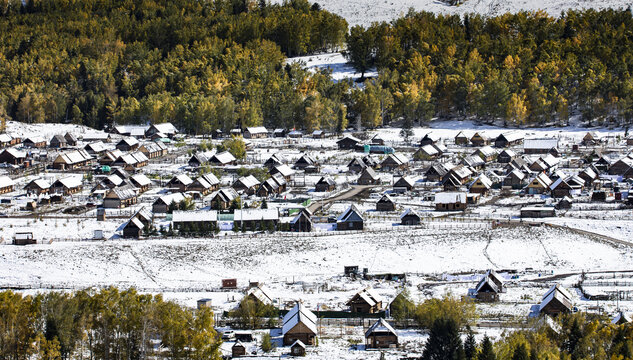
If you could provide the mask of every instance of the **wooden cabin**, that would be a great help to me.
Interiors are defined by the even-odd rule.
[[[290,355],[293,356],[305,356],[306,354],[306,345],[300,340],[296,340],[290,347]]]
[[[49,142],[49,147],[52,148],[63,148],[67,147],[67,142],[64,136],[60,135],[54,135]]]
[[[436,194],[434,202],[436,211],[464,211],[467,207],[467,198],[466,193],[458,192],[441,192]]]
[[[518,145],[522,143],[524,138],[523,133],[519,131],[512,131],[506,132],[501,134],[496,138],[494,143],[495,147],[499,148],[503,148],[505,147]]]
[[[283,317],[282,324],[283,344],[287,346],[293,344],[298,340],[307,345],[314,345],[317,332],[317,317],[301,303],[298,303]]]
[[[365,348],[389,348],[398,346],[398,335],[394,328],[385,320],[381,318],[371,325],[365,333]]]
[[[124,226],[122,232],[123,232],[122,237],[125,238],[133,238],[137,239],[140,238],[145,227],[143,223],[136,217],[132,217]]]
[[[391,211],[395,211],[396,207],[396,203],[394,201],[388,194],[384,194],[378,201],[376,204],[376,211],[383,211],[387,212]]]
[[[266,138],[268,137],[268,131],[265,127],[261,126],[257,126],[259,127],[247,127],[243,132],[243,137],[247,139],[251,139]]]
[[[401,225],[415,226],[420,225],[421,221],[421,218],[419,214],[414,210],[409,208],[400,216]]]
[[[370,288],[365,288],[354,295],[346,304],[350,309],[350,313],[358,313],[371,314],[380,312],[383,308],[383,299]]]
[[[30,195],[45,195],[49,193],[51,185],[49,182],[43,179],[36,179],[31,181],[26,185],[22,188]]]
[[[342,231],[353,230],[363,230],[364,226],[364,219],[362,216],[362,214],[355,205],[351,205],[350,207],[337,218],[337,223],[336,230]]]
[[[26,160],[27,156],[25,152],[18,150],[14,148],[8,148],[0,152],[0,163],[4,163],[14,165],[19,165],[23,164]]]
[[[545,294],[539,307],[539,312],[546,315],[555,316],[562,313],[568,313],[572,312],[573,308],[573,304],[571,295],[568,291],[558,284],[556,284],[549,289]]]
[[[356,147],[356,145],[361,144],[361,140],[349,135],[348,135],[343,138],[337,141],[338,149],[341,150],[354,150]]]
[[[493,184],[492,180],[490,180],[490,178],[484,174],[482,174],[472,183],[470,187],[469,192],[474,193],[478,193],[483,195],[488,193],[491,189]]]
[[[330,177],[326,175],[320,178],[315,185],[315,191],[318,192],[330,192],[335,190],[336,188],[336,182]]]
[[[304,208],[290,221],[290,231],[297,232],[308,232],[312,231],[313,224],[311,218],[312,214],[308,208]]]
[[[381,183],[380,178],[373,168],[369,167],[365,167],[361,172],[357,181],[357,184],[362,185],[377,185]]]
[[[463,131],[460,131],[455,137],[454,139],[455,145],[468,145],[470,141],[470,138],[466,135],[465,135]]]
[[[236,358],[234,357],[239,357],[247,355],[246,354],[246,348],[243,343],[239,340],[237,340],[231,348],[231,357]]]
[[[137,204],[137,193],[133,187],[129,186],[124,186],[122,187],[118,187],[108,190],[105,195],[103,201],[103,208],[123,208]]]
[[[6,176],[0,176],[0,194],[3,194],[13,192],[14,190],[15,183],[14,182],[10,177]]]
[[[491,140],[488,136],[483,133],[479,132],[477,132],[471,137],[470,142],[471,142],[473,146],[482,147],[480,146],[490,145],[491,141]]]

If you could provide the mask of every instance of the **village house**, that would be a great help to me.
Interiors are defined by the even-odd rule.
[[[211,165],[216,166],[221,166],[232,165],[236,162],[236,158],[229,152],[228,151],[224,151],[224,152],[214,154],[208,160]]]
[[[373,145],[385,145],[385,141],[381,134],[376,134],[371,138],[370,143]]]
[[[402,176],[394,183],[393,187],[394,191],[410,191],[414,189],[415,185],[415,181],[411,178],[408,176]]]
[[[287,136],[290,138],[295,138],[293,139],[302,138],[304,134],[303,131],[295,129],[295,130],[288,132]]]
[[[31,136],[23,139],[22,144],[24,147],[29,148],[45,148],[46,146],[46,141],[43,137],[37,136]]]
[[[554,182],[550,185],[551,196],[557,198],[561,198],[567,196],[575,195],[579,194],[582,190],[584,186],[584,181],[576,175],[573,175],[565,178],[561,177]]]
[[[394,201],[389,195],[390,194],[384,194],[378,201],[376,204],[376,211],[382,211],[386,212],[395,211],[396,207],[396,203]]]
[[[437,148],[432,145],[424,145],[414,153],[414,159],[418,160],[427,161],[433,160],[437,158],[441,155]]]
[[[367,167],[366,168],[362,170],[358,178],[357,183],[357,184],[362,185],[376,185],[380,184],[380,178],[373,168]]]
[[[172,226],[174,230],[177,230],[182,233],[189,233],[193,232],[198,233],[213,233],[217,228],[217,211],[211,210],[185,211],[176,210],[172,214]]]
[[[521,208],[520,213],[520,218],[538,218],[555,217],[555,208],[546,206],[526,206]]]
[[[274,167],[279,165],[283,165],[285,163],[285,159],[282,155],[276,154],[274,154],[266,160],[263,165],[269,170],[270,170]]]
[[[463,185],[467,183],[470,178],[473,174],[469,167],[460,164],[450,169],[444,177],[443,176],[442,183],[445,191],[457,190]]]
[[[268,131],[265,127],[261,126],[257,127],[248,127],[244,130],[243,135],[243,137],[247,139],[266,138],[268,137]]]
[[[286,137],[287,131],[286,129],[280,128],[276,128],[278,129],[274,129],[273,133],[273,137],[278,138],[282,138]]]
[[[314,345],[317,332],[317,317],[301,303],[299,302],[283,317],[282,324],[283,344],[286,346],[291,345],[298,340],[307,345]]]
[[[341,150],[354,150],[357,145],[361,144],[361,140],[349,135],[346,135],[345,137],[337,141],[338,149]]]
[[[200,152],[194,153],[188,161],[188,166],[194,168],[198,168],[201,166],[209,163],[209,158],[215,153],[211,151],[208,152]]]
[[[617,314],[612,320],[611,323],[615,325],[621,325],[631,323],[631,319],[629,315],[628,315],[624,312],[620,310]]]
[[[233,201],[238,198],[237,192],[232,188],[223,188],[210,195],[210,208],[217,210],[224,210],[228,209]]]
[[[480,156],[476,155],[471,155],[466,157],[465,157],[460,164],[471,169],[475,169],[476,170],[481,169],[485,166],[485,162]]]
[[[74,150],[68,152],[60,153],[54,160],[52,165],[54,169],[63,170],[70,170],[89,165],[93,158],[87,151],[83,150]]]
[[[64,136],[67,146],[76,146],[78,142],[78,141],[77,137],[73,134],[69,132],[67,132]]]
[[[320,170],[320,165],[313,157],[306,154],[304,154],[294,163],[294,169],[301,170],[307,173],[318,173]]]
[[[433,145],[437,143],[440,139],[439,135],[432,133],[426,133],[421,139],[419,145],[422,147],[426,145]]]
[[[435,194],[434,202],[436,211],[462,211],[466,209],[467,205],[467,198],[466,193],[458,192],[442,192]]]
[[[633,159],[629,157],[623,157],[612,164],[608,169],[608,174],[611,175],[623,175],[630,171],[633,167]]]
[[[263,182],[259,187],[257,191],[257,195],[261,197],[267,197],[273,195],[278,195],[286,191],[286,182],[282,175],[278,173],[272,176],[268,179]]]
[[[556,284],[547,291],[543,297],[539,307],[539,313],[554,316],[563,313],[568,313],[572,312],[573,308],[572,296],[568,291],[558,284]]]
[[[94,157],[97,157],[103,155],[108,149],[104,143],[100,141],[96,142],[93,142],[89,143],[84,146],[84,150],[89,154]]]
[[[53,194],[60,194],[66,196],[74,194],[82,190],[83,186],[81,176],[69,176],[56,180],[51,186],[49,191]]]
[[[146,156],[142,153],[137,151],[138,152],[134,152],[118,157],[112,164],[112,166],[117,166],[121,167],[127,171],[134,171],[139,168],[146,166],[148,164],[148,160]]]
[[[527,175],[520,171],[515,169],[506,175],[503,181],[502,186],[506,187],[510,187],[513,189],[521,189],[527,185]]]
[[[596,173],[592,167],[587,167],[578,174],[578,177],[584,180],[586,184],[583,184],[587,187],[593,187],[593,182],[598,178],[598,174]]]
[[[455,136],[454,141],[455,145],[468,145],[470,141],[470,137],[466,135],[465,135],[463,131],[461,131]]]
[[[6,176],[0,176],[0,194],[4,194],[6,193],[13,192],[15,183],[14,182],[10,177]]]
[[[20,141],[20,139],[16,138],[11,135],[6,133],[2,133],[1,135],[0,133],[0,147],[3,147],[1,148],[12,146],[18,144]]]
[[[288,165],[284,164],[273,167],[268,173],[272,176],[276,174],[280,174],[285,180],[288,183],[290,183],[295,173]]]
[[[122,187],[118,187],[108,190],[105,195],[103,201],[103,208],[123,208],[137,204],[137,192],[133,187],[129,186],[124,186]]]
[[[486,134],[479,132],[477,132],[471,137],[470,142],[471,142],[473,146],[480,147],[491,144],[491,140]]]
[[[425,175],[426,181],[431,182],[439,182],[449,171],[444,164],[440,163],[435,163],[432,165],[426,170]]]
[[[350,309],[350,313],[358,313],[371,314],[380,312],[383,308],[383,299],[370,288],[365,288],[354,295],[346,304]]]
[[[408,169],[409,165],[409,160],[404,154],[400,153],[394,153],[388,155],[382,162],[380,166],[381,170],[389,172],[398,171],[404,171]]]
[[[204,196],[210,193],[219,189],[220,182],[218,178],[212,173],[208,173],[200,176],[193,181],[188,187],[188,191],[194,191],[199,193]]]
[[[500,293],[504,292],[504,286],[503,281],[499,275],[493,270],[488,270],[486,273],[478,283],[475,289],[475,296],[478,300],[486,302],[491,302],[498,301]]]
[[[25,190],[28,195],[44,195],[49,193],[51,185],[49,182],[43,179],[36,179],[31,181],[26,185],[24,186],[23,190]]]
[[[533,179],[532,179],[527,187],[527,193],[531,195],[540,194],[544,194],[549,191],[549,188],[553,181],[544,173],[540,173]]]
[[[534,172],[551,172],[557,169],[561,159],[550,154],[546,154],[548,155],[542,156],[534,161],[529,167],[530,170]]]
[[[583,138],[581,143],[585,146],[593,146],[597,145],[601,143],[600,137],[594,132],[587,132]]]
[[[528,173],[532,171],[529,169],[529,165],[526,160],[521,157],[517,157],[513,159],[512,159],[505,168],[505,172],[509,172],[513,170],[517,170],[522,171]]]
[[[506,132],[499,135],[495,140],[495,147],[500,148],[504,148],[510,146],[520,145],[523,141],[524,137],[522,133],[518,131],[509,131],[511,132]]]
[[[295,232],[308,232],[312,231],[313,224],[311,218],[312,214],[308,208],[304,208],[290,221],[290,231]]]
[[[172,192],[184,192],[188,191],[188,186],[192,184],[193,180],[189,176],[185,174],[178,174],[172,178],[168,183],[167,181],[166,187]]]
[[[487,163],[492,161],[495,159],[496,155],[496,151],[490,146],[485,146],[480,148],[472,154],[479,156],[483,161]]]
[[[167,147],[164,143],[160,142],[145,142],[137,149],[149,159],[152,159],[164,156],[168,153]]]
[[[259,286],[254,286],[248,289],[246,294],[246,298],[248,298],[253,301],[259,305],[267,306],[269,305],[273,305],[273,301],[272,297],[268,295],[263,287]]]
[[[315,187],[315,191],[318,192],[330,192],[335,190],[336,188],[336,183],[330,176],[326,175],[327,176],[323,176],[316,182]]]
[[[173,124],[169,122],[164,122],[166,123],[153,124],[148,127],[145,131],[144,135],[150,138],[157,134],[163,135],[169,138],[172,138],[179,132]]]
[[[19,165],[23,164],[26,160],[27,156],[25,152],[18,150],[14,148],[8,148],[1,151],[0,154],[0,163],[5,163],[13,165]]]
[[[414,210],[410,208],[409,207],[400,217],[400,224],[403,225],[409,225],[409,226],[413,225],[415,226],[420,225],[421,221],[421,218],[419,214]]]
[[[348,163],[347,167],[349,172],[358,173],[360,172],[367,167],[368,167],[365,163],[361,157],[355,157]]]
[[[104,178],[93,188],[93,192],[99,190],[107,190],[120,186],[124,185],[124,181],[128,179],[123,178],[118,175],[114,174],[112,174]]]
[[[398,347],[398,337],[397,333],[393,327],[382,318],[379,318],[375,323],[371,325],[365,333],[365,348],[383,348]]]
[[[64,136],[60,135],[54,135],[49,142],[49,147],[52,148],[63,148],[67,147],[67,142]]]
[[[138,149],[140,145],[139,141],[136,138],[132,137],[128,137],[121,139],[116,145],[116,149],[120,150],[123,152],[128,152],[133,151]]]
[[[502,150],[497,156],[497,162],[500,163],[505,164],[509,163],[516,158],[516,154],[514,151],[507,149]]]
[[[155,200],[152,206],[152,211],[155,213],[168,213],[171,203],[178,204],[187,198],[185,194],[177,192],[179,193],[173,193],[161,196]]]
[[[474,193],[478,193],[484,195],[488,193],[491,189],[493,184],[492,180],[487,176],[485,174],[481,174],[471,185],[469,191],[469,192]]]
[[[558,153],[558,139],[552,138],[546,138],[542,139],[525,139],[524,141],[523,148],[524,154],[528,155],[535,154],[551,154],[557,157]]]
[[[138,239],[140,238],[145,227],[137,217],[131,217],[124,225],[122,231],[122,238],[133,238]]]
[[[273,230],[277,228],[279,221],[279,213],[277,208],[273,208],[271,209],[236,209],[234,212],[234,223],[237,228],[249,231]]]
[[[133,137],[138,139],[145,137],[145,133],[149,127],[145,125],[117,125],[112,128],[112,133],[128,137]]]
[[[311,135],[312,138],[315,139],[323,139],[327,136],[326,135],[325,131],[321,130],[314,130]]]
[[[142,174],[135,174],[129,178],[130,183],[137,189],[139,193],[142,193],[150,189],[151,181],[146,175]]]
[[[337,223],[336,230],[340,231],[353,230],[363,230],[364,224],[364,219],[361,212],[353,203],[350,207],[337,218]]]
[[[232,188],[239,193],[244,193],[248,195],[256,194],[255,193],[260,183],[253,175],[244,176],[239,178],[232,184]]]

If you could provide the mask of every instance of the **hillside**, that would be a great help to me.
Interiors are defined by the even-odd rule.
[[[420,11],[427,11],[444,14],[459,14],[476,13],[484,15],[497,16],[508,12],[515,13],[523,10],[528,11],[544,10],[551,15],[557,17],[563,12],[570,9],[587,9],[626,8],[631,3],[623,0],[604,0],[600,1],[580,0],[537,0],[533,1],[525,0],[467,0],[459,6],[451,6],[441,1],[435,0],[385,0],[381,1],[359,0],[342,1],[338,0],[319,0],[318,3],[325,9],[345,18],[351,26],[358,25],[368,25],[373,22],[390,21],[406,14],[410,8]],[[272,2],[282,3],[282,0],[276,0]]]

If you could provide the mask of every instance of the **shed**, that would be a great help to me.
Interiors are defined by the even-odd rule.
[[[573,309],[573,304],[572,300],[571,295],[568,291],[558,284],[556,284],[549,289],[545,294],[539,307],[539,312],[548,315],[555,316],[561,313],[570,313]]]
[[[521,208],[520,213],[521,218],[536,218],[555,217],[555,208],[553,207],[526,206],[526,207]]]
[[[350,307],[350,313],[360,313],[371,314],[376,313],[381,311],[383,306],[383,299],[370,288],[365,288],[354,295],[346,304],[346,305]]]
[[[336,229],[340,231],[351,230],[363,230],[364,224],[364,219],[360,211],[355,205],[351,205],[350,207],[337,218],[337,225]]]
[[[317,318],[312,311],[306,308],[303,304],[299,302],[283,317],[282,323],[283,345],[291,345],[298,340],[307,345],[314,345],[314,341],[317,334]]]
[[[458,192],[440,192],[435,195],[435,199],[434,202],[436,211],[462,211],[466,209],[467,205],[467,198],[466,193]]]
[[[246,348],[242,343],[240,340],[237,340],[231,348],[231,351],[232,357],[236,357],[245,356],[246,354]]]
[[[420,215],[414,210],[413,210],[409,208],[400,216],[401,224],[402,225],[420,225],[421,219]]]
[[[376,211],[395,211],[396,207],[396,204],[392,198],[388,194],[384,194],[378,201],[376,204]]]
[[[291,356],[305,356],[306,354],[306,345],[300,340],[296,340],[290,347],[290,352]]]

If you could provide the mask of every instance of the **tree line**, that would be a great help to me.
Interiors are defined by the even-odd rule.
[[[219,348],[221,341],[213,326],[213,314],[209,308],[193,310],[163,299],[161,295],[140,294],[135,289],[121,290],[109,288],[98,291],[88,290],[71,293],[52,292],[30,296],[8,291],[0,291],[0,359],[14,360],[39,359],[49,360],[66,359],[194,359],[221,359]]]
[[[405,128],[416,122],[424,123],[434,117],[449,119],[475,118],[484,122],[502,122],[511,126],[552,124],[567,125],[571,115],[579,114],[589,125],[630,124],[633,114],[633,78],[631,74],[633,63],[633,18],[630,9],[566,11],[557,19],[541,11],[486,17],[479,15],[453,16],[411,11],[405,16],[388,23],[375,23],[368,27],[354,26],[348,35],[346,55],[357,70],[364,73],[376,66],[379,75],[365,82],[365,91],[357,105],[356,112],[369,127],[395,119],[403,119]]]
[[[107,129],[115,124],[156,123],[169,121],[188,133],[208,133],[212,130],[251,126],[305,127],[309,118],[311,128],[344,128],[345,112],[340,98],[346,91],[345,86],[332,83],[326,73],[312,74],[297,64],[285,64],[286,57],[335,50],[343,46],[347,27],[346,20],[304,0],[289,0],[281,4],[249,0],[149,0],[145,1],[121,0],[0,0],[0,119],[11,119],[29,123],[69,122]]]

